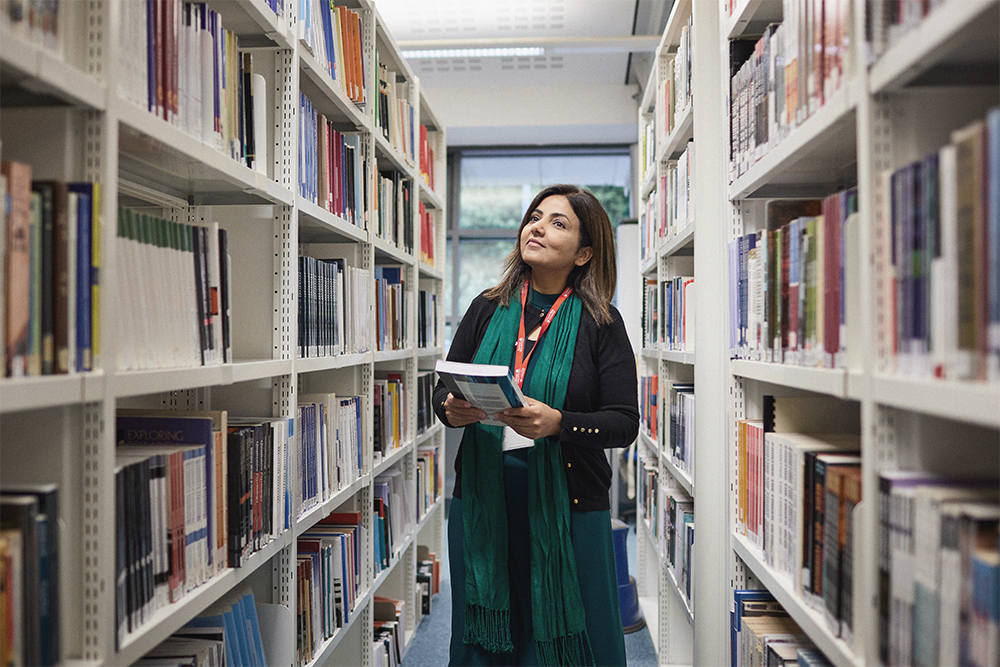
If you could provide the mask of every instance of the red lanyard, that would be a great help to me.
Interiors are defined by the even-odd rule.
[[[522,387],[523,382],[530,356],[538,346],[539,342],[554,318],[558,309],[573,291],[572,287],[567,287],[557,299],[546,315],[541,325],[538,338],[535,344],[526,357],[524,353],[526,337],[524,312],[530,283],[526,280],[521,291],[521,303],[522,309],[515,357],[514,374],[514,379],[518,386]]]

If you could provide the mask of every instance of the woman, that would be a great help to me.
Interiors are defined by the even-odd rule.
[[[453,602],[451,665],[625,665],[625,655],[610,518],[609,491],[612,473],[603,449],[630,445],[638,433],[637,382],[634,356],[620,314],[610,303],[615,291],[616,271],[613,231],[605,211],[593,195],[572,185],[553,185],[541,191],[527,209],[518,232],[518,243],[505,261],[503,281],[474,299],[454,337],[448,360],[510,365],[528,400],[528,406],[492,415],[507,427],[481,425],[486,414],[451,394],[439,381],[433,397],[436,414],[447,427],[466,427],[456,463],[456,484],[449,519],[449,549]],[[503,451],[502,440],[533,439],[533,446]]]

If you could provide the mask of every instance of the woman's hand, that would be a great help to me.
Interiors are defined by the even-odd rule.
[[[561,412],[535,399],[526,397],[529,406],[520,408],[509,408],[494,415],[496,419],[511,427],[518,434],[533,440],[539,438],[557,435],[561,430]]]
[[[448,422],[453,427],[457,428],[481,421],[487,417],[486,413],[479,409],[472,406],[472,404],[462,399],[457,398],[451,393],[449,393],[443,405]]]

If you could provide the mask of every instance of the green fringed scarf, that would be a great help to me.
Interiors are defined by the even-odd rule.
[[[528,454],[528,507],[531,541],[531,605],[536,651],[540,665],[553,666],[593,664],[570,533],[570,507],[560,443],[538,438]],[[507,526],[503,476],[502,427],[480,424],[466,427],[462,444],[462,472],[466,610],[464,642],[480,645],[492,652],[512,652],[510,620]],[[582,306],[579,297],[572,294],[561,306],[545,335],[545,345],[539,341],[527,393],[557,410],[564,404]],[[513,298],[509,307],[498,306],[474,359],[475,363],[510,365],[521,314],[521,303]]]

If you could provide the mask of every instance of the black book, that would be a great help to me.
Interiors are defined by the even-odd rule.
[[[54,373],[55,367],[54,345],[53,294],[54,262],[54,230],[55,224],[54,209],[55,185],[51,182],[34,181],[31,190],[40,194],[42,203],[41,218],[41,345],[41,374],[46,375]]]
[[[229,248],[228,243],[228,230],[222,228],[218,229],[220,278],[220,310],[222,333],[222,346],[223,362],[232,363],[231,304],[230,293],[231,285]]]
[[[208,348],[206,323],[207,319],[207,312],[205,306],[204,292],[207,282],[207,273],[203,264],[203,257],[201,245],[201,237],[194,226],[184,226],[184,235],[190,240],[190,246],[193,252],[193,261],[192,268],[195,280],[195,298],[197,309],[197,318],[199,337],[201,365],[206,365],[206,352]]]
[[[256,148],[254,138],[254,124],[253,119],[255,101],[252,94],[252,83],[253,76],[252,57],[251,53],[244,53],[242,59],[242,98],[243,102],[242,117],[246,119],[242,124],[242,129],[244,140],[244,149],[246,165],[252,169],[256,159]]]

